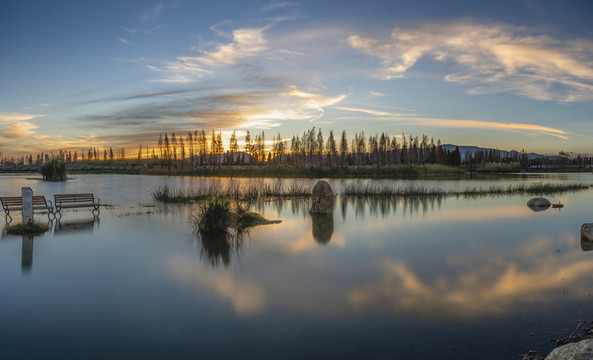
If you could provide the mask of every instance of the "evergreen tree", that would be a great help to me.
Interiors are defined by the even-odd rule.
[[[344,166],[344,160],[346,155],[348,151],[348,144],[345,130],[343,130],[340,143],[341,164],[342,169]]]
[[[333,133],[334,132],[330,130],[330,131],[327,142],[326,149],[329,161],[329,164],[330,170],[333,166],[333,159],[337,151],[336,144]]]

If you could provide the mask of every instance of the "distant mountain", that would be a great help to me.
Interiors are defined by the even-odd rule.
[[[500,152],[501,158],[512,157],[516,154],[520,158],[521,152],[514,150],[509,151],[490,148],[486,148],[475,146],[459,146],[459,150],[461,154],[461,158],[464,159],[467,152],[473,156],[479,151],[484,152],[488,152],[494,150]],[[558,155],[545,155],[534,153],[527,153],[528,159],[531,160],[536,159],[543,158],[551,160],[556,160],[560,158]],[[443,149],[450,151],[454,151],[458,145],[444,144]]]

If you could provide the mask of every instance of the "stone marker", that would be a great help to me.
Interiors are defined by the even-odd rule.
[[[584,240],[593,241],[593,223],[586,223],[582,225],[581,230],[581,239]]]
[[[26,224],[33,221],[33,193],[31,187],[22,187],[22,224]]]
[[[333,213],[334,201],[334,196],[333,191],[330,185],[325,180],[320,180],[314,187],[312,193],[312,205],[309,213],[325,214],[329,214]]]

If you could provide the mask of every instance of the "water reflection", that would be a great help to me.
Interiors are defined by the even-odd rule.
[[[368,215],[374,218],[378,215],[385,217],[389,216],[397,211],[398,207],[401,207],[403,214],[408,214],[412,216],[420,213],[425,214],[430,210],[434,210],[435,208],[440,208],[445,200],[441,197],[420,197],[398,198],[345,197],[343,196],[338,199],[339,202],[338,207],[341,211],[342,218],[346,219],[350,206],[353,210],[356,218],[363,219]]]
[[[22,248],[21,269],[23,274],[27,274],[30,273],[33,263],[33,255],[34,235],[22,235]]]
[[[35,237],[39,237],[43,235],[43,233],[39,234],[32,234],[12,235],[8,234],[8,228],[11,222],[7,222],[1,234],[1,238],[8,238],[8,239],[21,237],[21,270],[22,274],[30,274],[33,266],[34,239]],[[50,230],[53,226],[53,221],[49,220],[47,225]]]
[[[333,214],[325,214],[311,213],[312,221],[312,233],[313,237],[318,244],[324,245],[330,242],[332,236],[334,231],[334,221]]]
[[[313,357],[329,343],[352,354],[344,358],[382,357],[367,349],[385,349],[386,359],[398,349],[422,347],[409,339],[436,339],[445,349],[427,349],[425,358],[466,358],[446,349],[466,347],[481,340],[485,351],[496,351],[501,343],[508,343],[515,355],[528,350],[513,345],[526,334],[556,328],[555,319],[590,318],[593,268],[591,244],[580,242],[575,226],[588,220],[593,191],[563,195],[562,201],[570,205],[561,212],[534,213],[526,207],[524,196],[476,198],[354,199],[338,197],[335,217],[327,218],[310,216],[310,199],[253,203],[253,209],[267,218],[283,220],[279,225],[252,228],[247,240],[198,236],[192,232],[191,217],[198,205],[134,205],[152,203],[146,190],[153,184],[181,182],[180,178],[150,177],[122,177],[82,176],[63,184],[35,184],[46,187],[45,193],[88,191],[87,183],[115,205],[101,213],[101,227],[89,225],[94,219],[81,219],[79,224],[60,223],[40,241],[10,235],[0,241],[0,282],[6,290],[0,298],[4,331],[2,347],[13,346],[15,355],[27,348],[22,342],[10,342],[15,338],[42,340],[62,330],[47,342],[74,337],[73,359],[95,351],[101,353],[104,341],[118,343],[118,350],[125,354],[137,351],[136,344],[155,344],[165,353],[179,351],[179,357],[189,357],[211,345],[222,352],[209,357],[238,357],[232,350],[259,345],[264,338],[271,349],[267,357]],[[44,271],[33,271],[29,278],[20,275],[18,267],[30,272],[34,263]],[[536,329],[526,328],[526,319],[543,324]],[[483,337],[484,332],[497,336],[493,347],[492,337]],[[286,323],[295,323],[299,326],[287,330]],[[249,355],[266,358],[256,350]],[[200,180],[187,178],[187,185]],[[491,358],[511,358],[489,354]],[[474,186],[460,183],[455,187]]]
[[[527,205],[531,210],[535,212],[539,212],[544,211],[550,208],[551,204],[544,205],[540,205],[538,206],[528,203]]]
[[[214,293],[217,297],[230,303],[236,314],[243,315],[252,315],[260,313],[265,309],[266,301],[266,295],[265,291],[257,281],[246,280],[236,273],[224,271],[218,271],[214,269],[198,270],[191,258],[184,255],[178,255],[169,259],[166,265],[167,271],[174,279],[177,282],[184,285],[200,294],[206,289]]]
[[[99,216],[94,214],[93,218],[77,219],[75,220],[63,221],[57,217],[54,228],[54,235],[62,235],[67,233],[76,232],[93,232],[95,224],[99,225]]]
[[[244,237],[248,235],[248,231],[244,230],[239,232],[229,232],[217,234],[209,234],[197,231],[195,232],[200,244],[200,254],[201,258],[207,260],[212,267],[216,267],[221,264],[227,267],[231,264],[231,254],[239,255],[243,244]]]
[[[582,251],[586,251],[585,252],[593,250],[593,242],[583,238],[581,238],[581,247]]]
[[[447,266],[455,270],[444,274],[438,274],[432,279],[424,277],[405,260],[397,258],[388,258],[376,263],[378,278],[375,282],[353,289],[348,296],[350,304],[355,308],[378,306],[382,303],[390,305],[395,312],[413,314],[422,317],[450,318],[457,317],[475,318],[528,308],[534,304],[555,304],[563,297],[578,300],[591,294],[588,274],[593,270],[593,264],[590,259],[581,257],[577,250],[551,252],[552,242],[550,238],[540,237],[528,241],[519,247],[506,249],[495,254],[486,254],[479,252],[451,255],[447,259]],[[570,236],[564,240],[569,244],[575,244],[576,237]]]

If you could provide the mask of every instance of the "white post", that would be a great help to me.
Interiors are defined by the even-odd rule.
[[[23,225],[33,221],[33,193],[31,187],[22,187],[22,219]]]

